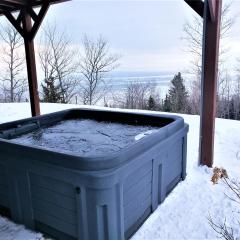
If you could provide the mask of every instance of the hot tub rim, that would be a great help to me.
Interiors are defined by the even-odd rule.
[[[165,126],[160,128],[157,132],[150,134],[152,135],[147,136],[133,144],[115,152],[100,155],[86,156],[81,156],[78,154],[63,153],[37,146],[32,146],[18,143],[10,142],[12,141],[0,138],[0,150],[5,152],[14,151],[26,157],[34,158],[34,160],[39,161],[52,165],[56,165],[72,169],[72,166],[66,166],[72,164],[58,164],[54,163],[53,158],[60,159],[73,162],[76,161],[80,161],[80,164],[74,164],[76,170],[92,171],[105,170],[117,167],[131,160],[131,157],[127,157],[128,154],[131,153],[138,156],[146,150],[146,148],[150,148],[163,141],[176,132],[186,128],[186,125],[182,117],[174,115],[163,114],[141,113],[135,113],[131,112],[130,114],[136,115],[140,115],[151,116],[162,118],[170,118],[174,121]],[[19,120],[6,123],[8,126],[12,124],[17,124],[31,120],[34,121],[40,118],[44,118],[52,115],[52,113],[46,114],[36,117]],[[57,115],[61,116],[66,113],[67,115],[70,111],[87,110],[84,108],[76,108],[72,109],[66,110],[56,112]],[[86,111],[98,111],[105,112],[105,110],[92,109],[90,108]],[[114,113],[118,113],[120,111],[109,111]],[[121,110],[121,113],[129,113]],[[0,128],[4,124],[0,124]],[[41,153],[41,157],[38,155]],[[48,158],[43,160],[42,158]]]

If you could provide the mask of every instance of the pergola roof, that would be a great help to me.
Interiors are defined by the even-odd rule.
[[[37,7],[41,5],[46,2],[50,3],[51,4],[69,1],[70,0],[1,0],[0,3],[0,15],[2,15],[4,11],[14,12],[15,11],[19,11],[22,7],[26,6]],[[204,2],[201,0],[185,0],[186,3],[196,11],[199,15],[203,17],[203,10]]]
[[[184,0],[190,7],[202,17],[203,17],[204,11],[204,2],[201,0]]]
[[[40,6],[45,3],[53,4],[56,3],[65,2],[70,0],[1,0],[0,3],[0,15],[4,14],[5,11],[9,12],[13,12],[21,10],[24,7],[36,7]]]

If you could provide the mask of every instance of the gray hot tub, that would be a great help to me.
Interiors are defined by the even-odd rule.
[[[165,198],[170,191],[186,176],[186,148],[188,127],[180,116],[159,115],[85,109],[72,109],[0,125],[0,212],[10,217],[15,221],[23,224],[30,228],[43,232],[58,239],[105,240],[109,239],[113,240],[128,239]]]

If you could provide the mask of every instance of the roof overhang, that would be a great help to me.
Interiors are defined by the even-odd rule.
[[[38,7],[45,3],[53,4],[58,3],[69,1],[70,0],[1,0],[0,3],[0,15],[4,14],[5,11],[10,12],[14,12],[19,11],[23,8],[28,7]]]
[[[202,17],[203,17],[204,9],[204,2],[201,0],[184,0],[192,9]]]

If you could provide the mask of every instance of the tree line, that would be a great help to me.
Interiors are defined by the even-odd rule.
[[[121,97],[117,97],[113,98],[112,104],[105,106],[112,107],[116,107],[132,109],[143,109],[147,110],[168,112],[188,114],[200,114],[200,96],[197,101],[196,97],[195,92],[191,92],[186,86],[183,78],[180,72],[175,75],[171,81],[169,90],[168,91],[164,98],[160,97],[155,85],[151,83],[145,83],[137,82],[129,84]],[[240,74],[234,84],[233,81],[231,86],[228,82],[228,88],[232,87],[233,91],[228,90],[226,95],[221,96],[217,95],[217,108],[216,117],[229,119],[240,120]],[[198,108],[195,104],[198,100],[197,104]]]
[[[110,52],[108,43],[101,35],[96,39],[92,39],[86,35],[82,38],[81,43],[82,49],[80,50],[78,46],[74,46],[71,41],[67,36],[65,32],[60,32],[55,25],[47,25],[43,30],[37,45],[36,57],[41,71],[39,82],[41,82],[40,89],[40,100],[43,102],[66,103],[76,102],[80,104],[85,104],[92,105],[97,103],[105,94],[107,85],[104,78],[106,74],[116,68],[119,56]],[[1,70],[0,83],[0,102],[18,102],[28,100],[27,90],[28,86],[26,75],[26,69],[24,52],[23,47],[23,40],[16,30],[9,24],[0,27],[0,37],[2,41],[2,47],[1,51],[2,61],[0,61]]]

